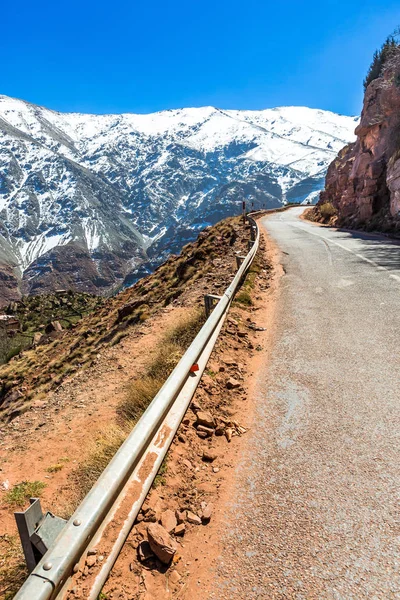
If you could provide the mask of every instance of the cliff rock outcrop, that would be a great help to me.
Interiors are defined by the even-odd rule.
[[[384,70],[383,76],[373,80],[366,89],[361,119],[356,129],[357,141],[344,147],[328,168],[325,189],[320,195],[320,199],[310,216],[316,220],[328,222],[333,224],[391,231],[400,231],[400,54],[392,61],[390,67]]]

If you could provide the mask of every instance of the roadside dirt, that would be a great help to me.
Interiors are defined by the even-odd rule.
[[[162,520],[167,511],[183,515],[187,510],[199,517],[207,506],[212,512],[210,521],[205,524],[194,524],[185,519],[185,534],[174,538],[178,548],[171,566],[167,567],[152,555],[146,560],[138,559],[138,549],[147,539],[147,528],[154,515],[147,511],[141,514],[127,541],[110,577],[103,590],[103,599],[205,599],[211,591],[213,568],[221,549],[221,534],[224,529],[225,507],[231,497],[235,475],[235,468],[246,440],[246,433],[253,425],[253,387],[257,370],[268,358],[274,335],[274,313],[281,273],[275,248],[263,235],[258,261],[260,268],[252,290],[253,306],[245,308],[234,303],[231,309],[200,385],[169,452],[166,472],[163,476],[163,484],[151,492],[148,502],[155,510],[155,517]],[[200,438],[194,428],[198,407],[211,414],[215,420],[231,421],[233,433],[230,443],[225,435],[217,435],[204,439]],[[212,461],[204,459],[204,453],[216,457]],[[232,389],[232,379],[240,385]]]
[[[246,439],[246,433],[252,425],[254,375],[260,363],[267,360],[274,333],[274,313],[280,273],[276,250],[264,236],[258,255],[258,271],[251,294],[254,305],[246,307],[236,302],[232,306],[199,388],[169,452],[165,470],[147,502],[155,506],[158,518],[167,510],[183,512],[189,510],[197,517],[207,508],[212,514],[208,524],[196,525],[185,520],[184,536],[174,536],[179,547],[173,563],[168,569],[152,556],[143,562],[138,559],[138,545],[147,538],[148,515],[140,515],[103,591],[103,600],[134,599],[206,598],[210,591],[210,573],[220,549],[221,532],[224,526],[224,507],[229,499],[234,479],[234,470]],[[0,500],[6,489],[26,479],[46,482],[41,504],[60,516],[68,517],[76,505],[78,492],[71,483],[71,475],[89,452],[95,439],[115,421],[115,409],[126,393],[126,388],[156,350],[165,330],[177,323],[189,307],[200,306],[204,293],[223,291],[230,280],[235,267],[232,255],[217,261],[218,282],[210,272],[180,298],[134,329],[117,345],[100,351],[92,366],[66,381],[46,398],[33,404],[31,410],[0,429]],[[223,435],[200,439],[194,427],[198,405],[217,419],[223,419],[232,431],[231,442]],[[11,507],[0,503],[0,554],[2,537],[17,534]],[[214,460],[204,460],[204,451],[217,454]],[[62,467],[52,473],[55,465]]]
[[[41,497],[42,507],[66,518],[73,512],[80,494],[71,476],[90,453],[96,439],[109,429],[116,420],[116,407],[126,395],[127,387],[159,349],[159,343],[169,328],[180,322],[189,309],[202,306],[204,293],[220,293],[228,286],[236,270],[235,253],[242,254],[247,246],[248,232],[237,218],[235,222],[236,236],[234,242],[223,240],[224,230],[211,228],[210,233],[214,240],[208,244],[211,255],[197,278],[186,285],[180,296],[165,307],[161,307],[148,319],[125,330],[123,339],[116,345],[101,348],[90,366],[83,368],[45,396],[33,401],[29,410],[8,423],[0,423],[0,598],[12,598],[10,592],[15,586],[3,583],[2,574],[10,561],[16,565],[21,559],[13,514],[14,510],[21,510],[22,506],[12,506],[4,501],[8,491],[22,481],[38,481],[46,484]],[[11,552],[12,557],[8,560],[10,545],[16,546],[17,550]],[[225,227],[226,233],[230,235],[230,227]],[[179,264],[179,257],[171,260]],[[191,245],[196,252],[196,244]]]

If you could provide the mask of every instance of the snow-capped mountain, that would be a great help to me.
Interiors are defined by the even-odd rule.
[[[103,291],[118,283],[131,281],[141,271],[157,263],[195,237],[197,230],[228,215],[238,213],[243,198],[256,207],[276,207],[287,201],[303,201],[316,198],[323,184],[327,166],[342,147],[353,139],[357,118],[338,115],[330,112],[300,107],[284,107],[259,111],[222,110],[211,107],[170,110],[144,115],[129,114],[109,115],[63,114],[16,99],[0,95],[0,261],[8,283],[12,287],[19,279],[22,292],[33,292],[56,287],[74,287],[91,291]]]

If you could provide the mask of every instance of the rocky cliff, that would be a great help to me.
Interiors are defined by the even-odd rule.
[[[400,231],[400,52],[397,53],[383,70],[381,76],[373,80],[366,88],[361,120],[355,131],[357,138],[356,142],[345,146],[328,168],[325,187],[315,208],[311,213],[311,218],[339,225],[369,229],[379,229],[385,231]]]

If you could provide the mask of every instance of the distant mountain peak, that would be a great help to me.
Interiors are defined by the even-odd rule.
[[[131,281],[143,272],[192,239],[201,226],[238,211],[239,202],[243,199],[258,206],[278,206],[286,200],[299,201],[314,197],[322,187],[327,166],[340,148],[354,138],[355,118],[306,107],[281,107],[255,111],[219,109],[212,106],[169,110],[148,114],[93,115],[57,112],[0,94],[0,264],[11,266],[23,292],[38,292],[53,287],[72,287],[89,291],[104,291],[117,284]]]

